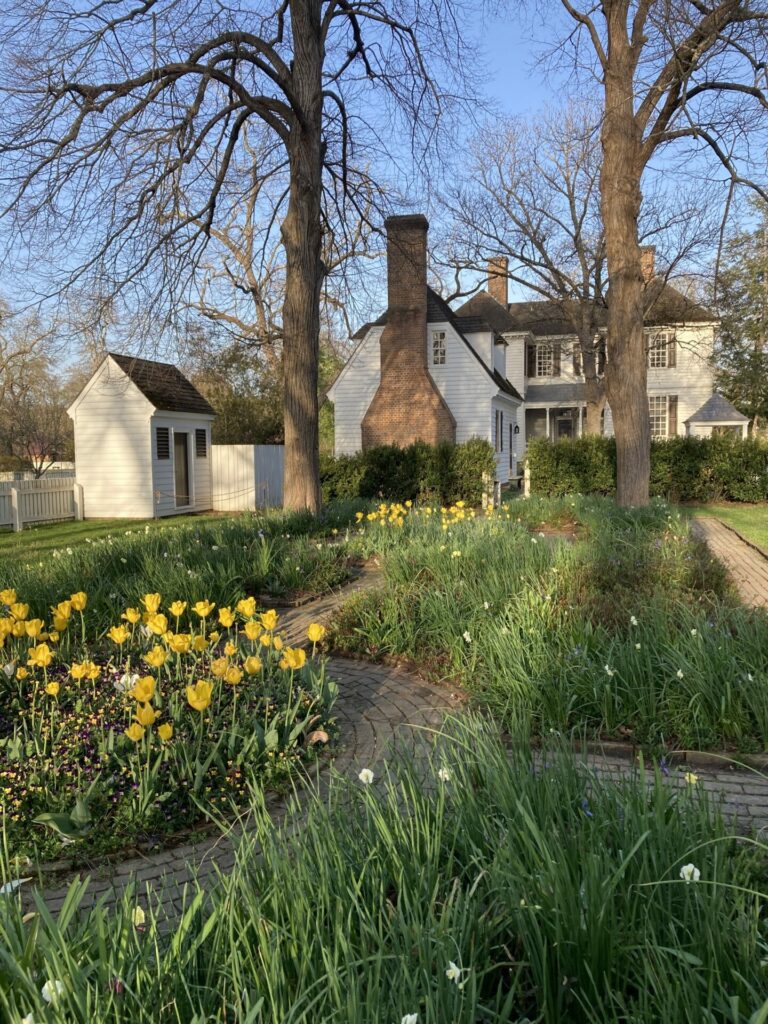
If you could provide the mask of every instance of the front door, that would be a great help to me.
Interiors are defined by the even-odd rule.
[[[556,422],[557,435],[557,440],[573,437],[573,419],[569,417],[567,418],[558,418]]]
[[[188,449],[188,433],[174,433],[174,459],[175,481],[175,503],[177,507],[189,506],[190,502],[190,491]]]

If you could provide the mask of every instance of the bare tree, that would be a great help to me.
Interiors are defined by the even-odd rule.
[[[453,19],[460,0],[246,0],[245,4],[206,0],[66,0],[57,6],[42,0],[20,0],[4,18],[2,46],[4,126],[0,133],[6,218],[18,237],[40,239],[49,251],[66,245],[70,285],[90,271],[116,292],[168,298],[193,276],[213,230],[228,220],[227,203],[248,198],[227,192],[243,154],[243,133],[249,125],[266,126],[281,156],[286,183],[280,231],[285,260],[285,292],[282,307],[286,465],[285,503],[288,507],[318,509],[320,501],[318,462],[318,342],[323,266],[323,225],[332,202],[343,225],[348,210],[364,215],[360,178],[349,174],[352,142],[380,156],[387,137],[422,145],[431,139],[449,98],[435,83],[437,66],[444,77],[461,69],[463,42]]]
[[[603,100],[601,194],[608,280],[608,361],[606,371],[606,393],[612,409],[617,446],[617,498],[621,505],[642,505],[648,502],[650,467],[650,428],[646,389],[646,359],[643,326],[643,283],[640,229],[643,177],[653,158],[661,155],[671,143],[689,142],[693,155],[709,154],[730,186],[745,185],[761,188],[765,173],[766,59],[768,55],[768,9],[762,0],[558,0],[566,21],[555,57],[560,63],[568,54],[600,84]]]

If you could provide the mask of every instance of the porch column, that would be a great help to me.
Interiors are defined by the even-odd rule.
[[[550,407],[546,407],[546,436],[548,440],[552,440],[550,433]]]
[[[584,409],[583,405],[580,405],[579,408],[578,437],[582,436],[583,432],[583,419]]]

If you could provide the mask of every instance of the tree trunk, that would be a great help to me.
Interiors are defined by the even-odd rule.
[[[605,111],[602,129],[603,165],[601,175],[601,202],[605,234],[608,279],[609,283],[606,379],[606,396],[612,411],[617,454],[617,501],[620,506],[643,506],[649,502],[650,436],[646,359],[643,325],[643,280],[638,233],[638,222],[641,200],[640,184],[642,172],[641,140],[633,110],[634,61],[627,36],[625,4],[615,3],[609,7],[608,36],[608,66],[605,76]]]
[[[288,146],[290,181],[288,208],[281,230],[286,259],[285,297],[283,311],[284,428],[285,440],[284,507],[295,510],[308,509],[316,514],[320,508],[318,402],[319,308],[323,269],[321,256],[322,118],[321,74],[323,59],[320,37],[320,0],[293,0],[291,7],[294,40],[293,87],[303,115],[294,121]]]

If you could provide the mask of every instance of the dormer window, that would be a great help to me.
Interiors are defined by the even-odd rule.
[[[446,361],[446,333],[443,331],[432,331],[432,365],[445,365]]]

